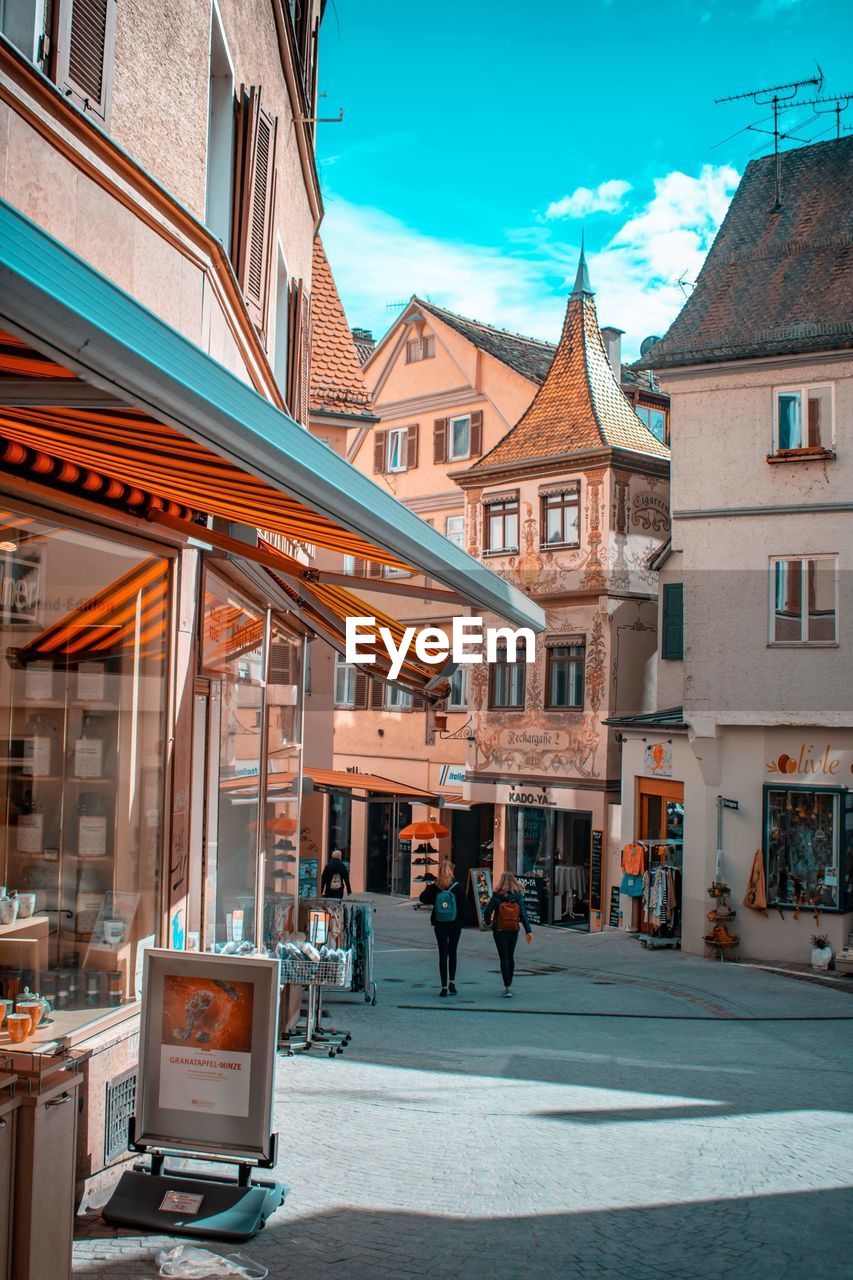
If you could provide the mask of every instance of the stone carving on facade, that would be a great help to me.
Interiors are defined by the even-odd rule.
[[[587,698],[594,711],[598,711],[604,698],[606,679],[606,643],[601,613],[596,613],[587,643],[586,670],[586,682]]]
[[[548,728],[539,719],[490,716],[478,725],[474,747],[474,769],[476,773],[513,771],[549,775],[555,780],[570,782],[572,778],[598,778],[597,757],[602,733],[593,714],[563,715]]]

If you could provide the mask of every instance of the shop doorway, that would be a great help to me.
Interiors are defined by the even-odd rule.
[[[477,918],[473,895],[469,892],[470,870],[486,866],[491,872],[493,861],[494,805],[475,805],[469,809],[444,810],[444,819],[450,818],[451,840],[451,857],[454,863],[457,880],[465,886],[468,906],[465,924],[476,924]]]
[[[560,810],[519,806],[507,809],[507,866],[523,881],[530,922],[558,925],[588,932],[590,920],[589,884],[592,812]]]
[[[402,894],[408,897],[411,871],[411,842],[400,842],[398,832],[411,822],[411,803],[399,801],[370,801],[368,805],[367,836],[366,887],[368,892],[387,894]]]
[[[641,899],[637,899],[633,924],[639,931],[641,939],[668,939],[675,943],[680,942],[681,924],[684,817],[684,787],[682,782],[653,779],[639,779],[638,840],[645,850],[646,892]]]
[[[559,810],[554,813],[554,849],[552,910],[551,923],[587,932],[590,926],[590,864],[592,813]]]

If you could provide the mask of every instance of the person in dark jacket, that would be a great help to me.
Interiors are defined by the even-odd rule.
[[[441,987],[439,994],[442,998],[448,996],[448,977],[450,994],[457,994],[455,979],[457,967],[457,950],[461,934],[466,904],[464,887],[456,881],[454,864],[446,858],[440,864],[436,880],[427,886],[420,895],[420,902],[433,907],[429,921],[433,925],[438,950]],[[446,899],[451,893],[456,906],[452,919],[447,918],[452,908]]]
[[[348,896],[352,893],[347,866],[343,859],[342,851],[335,849],[332,854],[322,873],[321,880],[321,897],[342,900],[345,889]]]
[[[505,986],[503,995],[507,998],[511,997],[511,989],[514,972],[514,958],[520,927],[524,928],[527,942],[531,943],[533,938],[524,903],[523,886],[513,875],[507,872],[501,878],[484,911],[484,921],[487,927],[491,927],[499,958],[501,973]]]

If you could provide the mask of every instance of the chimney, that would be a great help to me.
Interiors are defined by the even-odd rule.
[[[354,326],[351,330],[352,336],[358,356],[360,364],[364,365],[371,355],[376,345],[376,341],[373,337],[372,331],[366,328]]]
[[[601,328],[601,333],[607,355],[616,381],[621,384],[621,337],[625,331],[615,327],[607,326]]]

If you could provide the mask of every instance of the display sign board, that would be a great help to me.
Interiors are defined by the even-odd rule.
[[[145,952],[135,1141],[142,1146],[232,1156],[239,1160],[265,1159],[269,1153],[278,1011],[279,966],[276,960],[152,949]]]
[[[610,897],[609,924],[611,928],[618,928],[620,924],[620,888],[618,884],[611,887]]]
[[[593,829],[591,835],[590,874],[590,911],[600,911],[602,907],[602,867],[604,840],[604,834],[602,830]]]
[[[542,878],[532,874],[518,874],[517,878],[522,885],[526,912],[531,925],[536,924],[541,924],[543,920],[543,895],[541,887],[544,883]]]
[[[478,924],[480,929],[485,929],[484,913],[493,892],[490,868],[470,868],[469,875],[470,887],[473,894],[477,913]]]

